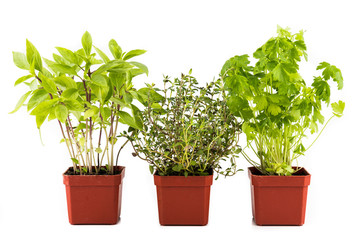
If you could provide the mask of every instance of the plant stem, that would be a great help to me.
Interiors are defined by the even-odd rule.
[[[334,116],[335,118],[335,115],[332,116],[332,117],[327,120],[329,121],[327,121],[318,135],[308,148],[304,151],[306,151],[315,143],[320,136],[327,125]]]
[[[119,156],[121,151],[129,141],[129,140],[128,138],[125,142],[120,148],[117,154],[116,161],[116,165],[114,166],[118,166],[118,162]]]

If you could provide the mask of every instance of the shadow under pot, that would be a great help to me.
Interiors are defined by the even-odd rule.
[[[195,225],[202,226],[207,225],[209,212],[210,190],[213,179],[213,175],[205,176],[161,176],[154,174],[154,181],[157,189],[158,211],[160,225]]]
[[[257,225],[303,225],[305,221],[305,217],[307,197],[308,187],[310,183],[310,179],[311,175],[303,168],[293,175],[291,176],[274,176],[262,175],[261,172],[254,167],[250,167],[248,170],[251,186],[252,211],[254,220]]]
[[[122,184],[125,173],[125,167],[117,166],[115,169],[115,175],[68,175],[66,171],[63,175],[63,181],[66,187],[66,191],[68,214],[70,224],[115,224],[119,221],[121,210]]]

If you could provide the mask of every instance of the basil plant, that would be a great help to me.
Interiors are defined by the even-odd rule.
[[[226,61],[221,71],[222,78],[227,92],[228,105],[231,112],[245,120],[241,130],[246,134],[247,143],[241,152],[242,156],[251,164],[260,170],[262,174],[271,175],[290,175],[300,168],[293,168],[292,164],[309,149],[318,138],[329,121],[334,117],[341,117],[345,106],[344,102],[340,101],[331,103],[333,114],[325,123],[325,118],[321,113],[324,107],[328,107],[330,103],[330,79],[334,82],[338,90],[343,89],[343,79],[340,69],[326,62],[322,62],[315,68],[321,72],[313,80],[310,87],[299,73],[299,64],[303,59],[307,60],[306,47],[303,36],[303,31],[292,35],[288,29],[278,28],[278,36],[270,39],[256,50],[253,55],[256,60],[254,67],[250,63],[248,55],[235,56]],[[303,138],[308,134],[314,134],[319,132],[314,141],[307,148],[303,144]],[[323,123],[323,128],[319,131],[319,127]],[[254,155],[259,161],[253,160]],[[248,151],[252,152],[251,156]]]
[[[141,129],[141,124],[136,119],[124,110],[133,108],[132,100],[142,98],[133,87],[132,80],[136,76],[144,73],[148,74],[148,68],[141,63],[128,60],[146,52],[145,50],[134,50],[124,53],[115,40],[111,39],[108,46],[114,58],[112,61],[104,52],[92,45],[92,39],[90,33],[86,32],[81,38],[82,48],[74,51],[61,47],[56,48],[58,52],[53,54],[53,60],[42,58],[37,50],[30,41],[26,40],[26,54],[18,52],[13,52],[13,58],[15,65],[21,69],[28,71],[28,74],[20,78],[15,82],[15,86],[24,83],[30,88],[20,99],[12,113],[16,112],[21,106],[25,105],[30,114],[35,116],[37,128],[40,128],[46,119],[58,122],[62,138],[65,143],[73,165],[73,174],[114,174],[114,168],[118,163],[119,153],[128,140],[121,147],[117,147],[119,125],[124,124],[136,129]]]
[[[200,88],[196,79],[190,75],[191,69],[189,75],[184,75],[173,80],[166,76],[163,81],[165,89],[161,90],[152,85],[148,85],[147,100],[144,104],[148,106],[137,116],[141,119],[144,129],[133,133],[129,138],[133,145],[135,151],[133,155],[141,158],[149,163],[151,173],[163,176],[202,176],[211,175],[215,172],[227,176],[235,174],[238,170],[235,162],[238,152],[240,122],[231,114],[223,96],[224,92],[221,80],[214,81]],[[229,162],[226,168],[221,164],[225,161]]]

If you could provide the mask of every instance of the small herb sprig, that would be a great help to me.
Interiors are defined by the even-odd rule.
[[[236,56],[226,61],[221,71],[228,98],[228,105],[232,113],[245,120],[241,130],[247,135],[247,144],[241,152],[242,156],[251,164],[259,169],[263,174],[276,175],[291,175],[295,171],[292,167],[292,163],[313,145],[329,122],[334,117],[341,117],[345,106],[344,102],[340,101],[332,103],[333,115],[325,124],[316,138],[307,148],[302,144],[302,140],[309,131],[311,135],[318,132],[318,124],[324,124],[325,118],[321,113],[323,105],[329,106],[330,100],[330,79],[336,83],[339,90],[343,88],[343,79],[340,69],[326,62],[318,64],[317,70],[322,70],[321,76],[315,77],[311,86],[307,86],[299,71],[299,63],[304,57],[307,61],[306,47],[303,36],[303,31],[292,35],[288,29],[278,28],[278,36],[270,39],[254,52],[253,56],[257,61],[255,66],[251,66],[247,55]],[[251,149],[261,163],[254,161],[247,153],[246,149]]]
[[[188,76],[182,74],[181,78],[176,78],[172,81],[168,76],[164,77],[164,90],[157,89],[154,85],[149,86],[147,108],[139,116],[142,120],[145,129],[130,137],[135,151],[134,155],[150,163],[150,172],[165,176],[177,175],[182,176],[201,176],[213,174],[213,171],[228,176],[235,174],[238,170],[235,161],[238,147],[240,123],[230,112],[223,96],[223,86],[220,80],[214,81],[200,88],[196,79],[190,75],[191,70]],[[229,168],[223,169],[220,163],[230,158]]]

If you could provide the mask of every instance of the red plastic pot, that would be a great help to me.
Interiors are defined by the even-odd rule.
[[[198,225],[202,226],[208,223],[209,206],[210,196],[210,190],[213,179],[213,175],[205,176],[162,176],[154,175],[154,181],[157,188],[158,211],[159,215],[159,221],[161,225]]]
[[[120,174],[114,175],[69,175],[63,174],[63,181],[66,187],[66,192],[68,211],[68,215],[70,224],[116,224],[119,220],[121,209],[122,185],[122,179],[124,178],[125,168],[119,166],[114,169],[120,172]]]
[[[251,187],[252,209],[254,221],[258,225],[303,225],[305,221],[306,204],[308,187],[311,175],[303,168],[293,176],[267,176],[263,175],[254,167],[250,167],[248,170],[249,177],[251,182]]]

